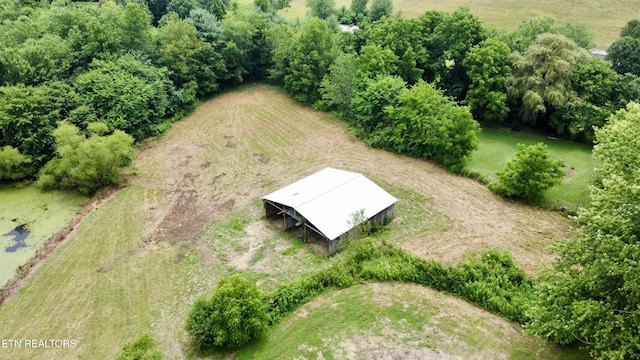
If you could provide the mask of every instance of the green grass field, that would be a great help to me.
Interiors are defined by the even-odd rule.
[[[545,202],[554,207],[560,207],[564,206],[571,210],[586,206],[589,202],[588,187],[596,165],[591,156],[591,147],[581,144],[568,141],[554,139],[536,134],[516,132],[501,129],[487,128],[482,131],[479,137],[480,142],[478,150],[474,152],[472,160],[468,167],[471,170],[479,172],[492,180],[497,180],[495,173],[503,168],[507,161],[514,157],[518,143],[529,145],[543,142],[549,147],[552,159],[561,159],[564,164],[563,168],[566,174],[561,184],[548,190],[546,194]]]
[[[116,357],[124,345],[148,332],[166,359],[195,359],[183,324],[195,298],[208,295],[221,276],[241,270],[257,276],[261,289],[271,290],[280,282],[329,266],[335,259],[317,254],[318,246],[301,242],[281,233],[281,223],[263,220],[261,197],[297,179],[328,166],[362,172],[400,198],[394,222],[380,235],[418,256],[450,263],[487,248],[509,250],[518,264],[531,273],[551,258],[543,252],[553,238],[565,235],[569,222],[558,214],[501,200],[472,180],[453,175],[432,164],[370,148],[350,135],[345,125],[334,117],[298,105],[282,92],[259,84],[225,93],[202,104],[193,114],[174,124],[161,138],[148,141],[137,154],[137,174],[125,188],[94,210],[27,280],[11,299],[0,308],[0,339],[22,341],[23,348],[0,348],[1,359],[110,359]],[[342,358],[350,354],[392,356],[394,351],[422,354],[439,352],[463,359],[471,354],[486,354],[486,358],[530,358],[573,359],[581,353],[558,349],[522,333],[522,328],[462,301],[421,287],[374,284],[325,295],[295,312],[270,333],[268,339],[241,353],[219,352],[211,358],[279,358],[285,355],[311,357]],[[25,348],[24,339],[75,340],[75,348]],[[367,352],[372,344],[387,344],[391,352]],[[281,352],[286,338],[290,353]]]
[[[416,17],[429,10],[435,10],[451,12],[463,6],[467,7],[487,25],[510,31],[514,29],[524,21],[536,16],[547,15],[554,17],[559,23],[586,24],[593,34],[593,41],[596,48],[606,49],[619,35],[621,29],[630,20],[640,17],[640,0],[630,0],[605,1],[597,0],[574,0],[570,1],[554,0],[529,1],[525,0],[452,0],[447,1],[429,0],[394,0],[394,12],[399,12],[410,18]],[[288,18],[304,17],[307,13],[306,0],[291,0],[291,7],[282,11],[283,15]],[[344,5],[348,7],[352,2],[348,0],[337,0],[336,4],[338,8]],[[240,3],[245,4],[251,0],[241,0]]]
[[[498,321],[481,310],[451,296],[416,285],[394,283],[358,285],[323,295],[298,309],[287,319],[278,325],[263,339],[238,352],[237,359],[300,359],[319,358],[332,359],[361,358],[373,359],[380,358],[439,359],[438,355],[456,353],[460,358],[491,359],[501,358],[505,355],[511,359],[588,359],[587,355],[574,349],[559,349],[548,345],[540,340],[526,335],[518,325]]]

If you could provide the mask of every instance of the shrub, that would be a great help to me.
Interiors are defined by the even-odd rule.
[[[270,320],[265,304],[263,295],[253,282],[238,275],[222,279],[215,289],[211,299],[200,299],[196,301],[187,319],[186,329],[191,336],[196,350],[203,351],[216,347],[238,348],[263,334],[268,328]]]
[[[7,179],[13,180],[20,179],[26,176],[27,172],[23,165],[30,163],[31,161],[28,157],[20,153],[19,150],[9,146],[0,147],[0,180]]]
[[[120,185],[124,174],[122,168],[132,161],[134,154],[132,137],[119,130],[114,131],[111,135],[101,136],[107,130],[105,125],[101,123],[92,123],[87,127],[91,134],[88,138],[80,134],[78,127],[62,121],[53,134],[55,138],[58,156],[47,163],[40,172],[39,185],[45,188],[54,188],[75,190],[85,194],[92,194],[103,187]]]
[[[542,198],[545,191],[554,186],[561,183],[564,173],[560,168],[562,161],[550,159],[549,150],[547,146],[543,143],[539,143],[535,145],[526,146],[522,144],[518,144],[518,151],[514,159],[510,160],[501,171],[497,173],[499,180],[499,184],[491,189],[498,194],[524,200],[530,202],[539,202]]]
[[[121,354],[117,358],[117,360],[162,360],[163,358],[162,354],[158,350],[154,349],[155,344],[153,340],[149,334],[143,335],[133,342],[126,345],[124,347]]]

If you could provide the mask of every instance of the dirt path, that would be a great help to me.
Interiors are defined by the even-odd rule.
[[[427,199],[425,206],[447,218],[447,230],[432,231],[397,241],[406,249],[425,258],[431,257],[450,263],[458,261],[468,252],[496,248],[510,251],[518,263],[529,272],[535,272],[550,256],[543,251],[553,238],[565,235],[571,223],[557,214],[505,201],[495,196],[483,186],[471,180],[453,175],[433,164],[369,148],[351,135],[343,124],[328,115],[296,106],[282,93],[262,85],[256,85],[246,91],[228,93],[217,97],[202,105],[189,118],[175,124],[165,137],[140,152],[138,156],[139,175],[135,183],[149,188],[145,198],[149,228],[148,241],[192,241],[209,223],[234,209],[242,208],[266,194],[325,167],[329,166],[362,173],[376,181],[411,191]]]

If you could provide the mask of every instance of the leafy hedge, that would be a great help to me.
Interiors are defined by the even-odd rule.
[[[395,281],[415,283],[459,296],[493,313],[510,320],[522,323],[528,322],[525,311],[533,293],[533,282],[522,270],[518,269],[508,253],[494,250],[485,251],[479,259],[472,259],[455,267],[447,267],[434,260],[425,260],[410,254],[386,242],[377,245],[373,240],[366,239],[353,244],[348,250],[344,260],[329,269],[313,273],[295,281],[284,284],[268,295],[272,323],[314,297],[328,290],[345,288],[355,283],[382,281]]]
[[[516,321],[523,324],[529,321],[525,311],[533,296],[533,282],[526,274],[516,267],[509,253],[492,250],[483,253],[480,258],[474,258],[455,267],[447,267],[436,261],[418,258],[386,242],[378,243],[370,238],[352,242],[345,250],[343,257],[331,268],[315,272],[293,281],[282,284],[275,290],[263,296],[267,314],[271,326],[303,304],[323,293],[332,290],[345,288],[357,283],[388,281],[396,281],[419,284],[459,296],[493,313],[512,321]],[[187,328],[198,350],[204,350],[223,345],[215,342],[216,334],[212,327],[205,326],[207,322],[213,321],[224,322],[223,312],[215,313],[203,306],[207,300],[197,300],[189,318]],[[235,282],[244,281],[239,275],[234,275]],[[239,321],[254,321],[248,318]]]

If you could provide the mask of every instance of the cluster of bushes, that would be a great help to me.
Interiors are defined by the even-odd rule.
[[[205,351],[215,347],[237,348],[258,337],[289,313],[318,295],[330,290],[345,288],[357,283],[387,281],[395,281],[416,283],[459,296],[507,319],[524,323],[529,322],[525,312],[533,294],[532,280],[517,268],[508,254],[493,250],[483,253],[480,258],[475,258],[455,267],[447,267],[435,261],[421,259],[385,242],[380,244],[369,238],[353,242],[345,249],[344,256],[331,268],[306,275],[301,278],[281,285],[271,292],[263,293],[249,280],[238,275],[222,280],[215,290],[211,298],[197,300],[188,317],[186,328],[192,338],[194,347],[199,351]]]

